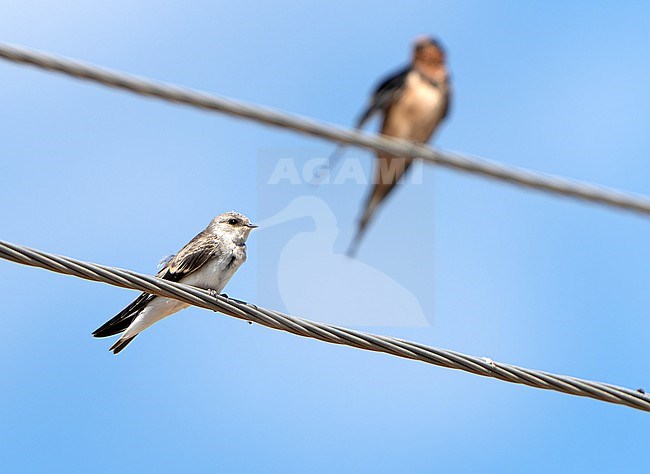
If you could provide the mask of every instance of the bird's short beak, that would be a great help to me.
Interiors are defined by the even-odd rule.
[[[248,227],[252,229],[254,229],[260,226],[252,224],[247,224],[247,228]]]

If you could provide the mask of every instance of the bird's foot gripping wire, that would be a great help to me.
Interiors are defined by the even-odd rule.
[[[228,299],[230,299],[240,304],[243,304],[254,307],[256,310],[257,308],[256,306],[241,300],[231,298],[225,293],[220,293],[213,289],[207,289],[208,293],[213,297],[221,296],[222,297]],[[247,324],[253,324],[253,322],[249,320]]]
[[[215,298],[219,296],[223,298],[228,299],[235,302],[240,304],[244,304],[255,308],[257,309],[258,308],[254,305],[245,301],[232,298],[227,294],[225,293],[220,293],[213,289],[208,289],[209,294]]]
[[[227,294],[223,293],[219,293],[219,292],[213,289],[207,289],[207,291],[210,295],[211,296],[216,298],[216,297],[220,296],[225,298],[229,298]]]

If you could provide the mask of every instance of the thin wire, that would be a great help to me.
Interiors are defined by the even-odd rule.
[[[262,107],[148,79],[141,78],[78,61],[44,53],[18,46],[0,43],[0,57],[13,62],[28,64],[93,82],[164,100],[218,112],[263,123],[345,144],[405,157],[416,158],[461,171],[482,175],[494,179],[534,189],[643,213],[650,214],[650,198],[547,174],[536,172],[483,159],[435,149],[408,141],[382,136],[367,134],[356,130],[344,129],[305,118]]]
[[[51,271],[176,299],[192,305],[220,312],[227,315],[297,335],[371,351],[375,351],[492,378],[542,389],[591,398],[606,402],[624,405],[643,411],[650,411],[650,397],[641,392],[609,384],[549,373],[515,366],[391,337],[371,334],[308,320],[267,309],[242,301],[222,296],[213,296],[205,290],[126,270],[91,263],[53,254],[6,242],[0,240],[0,258],[26,265],[43,268]]]

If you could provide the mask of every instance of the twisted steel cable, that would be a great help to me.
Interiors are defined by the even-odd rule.
[[[461,171],[482,175],[494,179],[526,187],[643,213],[650,214],[650,199],[640,195],[632,194],[556,176],[532,171],[491,161],[435,149],[404,140],[364,133],[359,131],[341,128],[282,112],[216,96],[190,89],[130,75],[78,61],[0,42],[0,57],[13,62],[28,64],[93,82],[168,101],[219,112],[279,127],[345,144],[405,157],[416,158]]]
[[[176,299],[192,305],[220,312],[227,315],[297,335],[371,351],[375,351],[453,369],[463,370],[470,373],[547,390],[552,390],[573,395],[593,398],[602,401],[624,405],[643,411],[650,411],[650,397],[639,391],[624,388],[609,384],[549,373],[515,366],[387,336],[376,335],[307,320],[220,295],[213,295],[205,290],[122,269],[95,264],[57,255],[6,242],[0,240],[0,258],[26,265],[43,268],[51,271]]]

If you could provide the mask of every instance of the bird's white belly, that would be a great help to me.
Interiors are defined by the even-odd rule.
[[[224,258],[215,258],[205,264],[199,269],[191,274],[181,281],[182,283],[206,289],[212,289],[220,293],[242,262],[235,260],[229,267],[230,256],[224,256]]]
[[[441,120],[444,107],[444,95],[439,87],[435,87],[414,73],[408,77],[408,84],[399,100],[391,107],[389,118],[386,124],[384,133],[421,142],[428,141],[436,127]]]
[[[140,313],[130,325],[122,337],[126,338],[134,336],[155,323],[171,315],[188,307],[188,304],[172,299],[161,297],[157,297],[150,302]]]
[[[181,283],[205,289],[212,289],[220,293],[241,264],[245,259],[245,251],[239,254],[240,258],[235,259],[229,266],[232,254],[225,255],[221,258],[216,258],[206,262],[203,266],[180,281]],[[150,302],[147,306],[136,318],[126,331],[123,337],[129,337],[135,335],[159,321],[179,311],[188,307],[189,305],[173,299],[161,297],[157,297]]]

